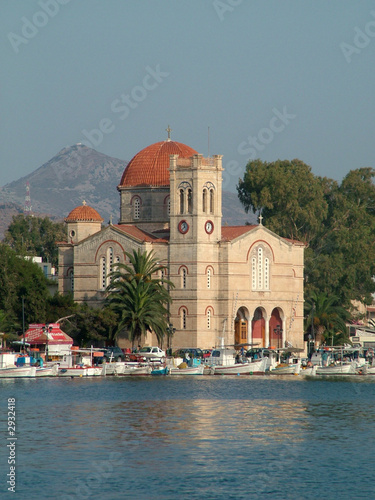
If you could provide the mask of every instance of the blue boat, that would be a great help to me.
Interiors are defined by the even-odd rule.
[[[168,375],[169,373],[169,369],[168,367],[165,367],[161,368],[154,369],[151,371],[151,375],[157,375],[155,376],[162,375]]]

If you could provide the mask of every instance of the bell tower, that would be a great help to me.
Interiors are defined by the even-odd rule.
[[[221,202],[222,190],[222,155],[217,155],[207,159],[198,153],[188,158],[182,158],[177,155],[170,155],[170,225],[169,258],[170,279],[174,282],[175,286],[171,293],[173,301],[171,308],[171,321],[177,328],[181,345],[189,346],[193,340],[194,345],[214,345],[217,337],[218,320],[214,318],[214,313],[218,314],[219,306],[216,288],[219,282],[216,278],[219,274],[219,252],[221,237],[222,206]]]
[[[194,243],[217,242],[221,240],[222,202],[222,155],[216,155],[211,158],[205,158],[200,154],[196,154],[189,158],[180,158],[176,155],[170,155],[170,242],[177,242]]]

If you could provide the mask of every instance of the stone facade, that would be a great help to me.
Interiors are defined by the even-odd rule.
[[[121,213],[119,223],[102,227],[99,221],[74,220],[73,212],[66,218],[68,241],[59,245],[59,291],[64,294],[73,291],[75,300],[99,307],[103,301],[109,273],[116,262],[125,262],[125,253],[137,248],[147,252],[153,250],[160,261],[166,264],[169,276],[175,287],[171,292],[170,321],[177,330],[173,338],[173,348],[184,347],[210,348],[218,344],[251,343],[266,347],[271,346],[278,347],[291,346],[303,348],[303,266],[304,244],[279,237],[261,224],[253,226],[221,226],[222,172],[222,156],[204,158],[179,143],[172,143],[168,138],[168,163],[159,161],[158,167],[169,171],[169,186],[145,185],[141,172],[135,185],[120,184]],[[194,153],[188,157],[180,157],[181,149],[187,154]],[[150,334],[144,343],[155,343]],[[163,143],[157,143],[159,151],[163,149]],[[155,152],[155,144],[149,149]],[[147,148],[141,152],[144,158]]]

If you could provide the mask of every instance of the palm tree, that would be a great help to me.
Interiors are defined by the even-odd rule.
[[[116,268],[110,275],[111,281],[107,288],[108,295],[106,304],[118,313],[120,319],[118,326],[117,333],[126,328],[132,345],[141,340],[142,335],[146,335],[147,331],[154,332],[161,346],[163,338],[168,326],[168,309],[164,306],[172,301],[165,285],[172,288],[173,284],[164,278],[153,278],[153,275],[166,271],[166,266],[160,264],[154,256],[153,252],[148,253],[133,249],[133,253],[124,252],[130,262],[115,264]]]
[[[311,292],[305,303],[305,316],[306,318],[305,331],[311,334],[315,340],[323,344],[339,345],[349,341],[346,324],[349,320],[351,316],[347,310],[338,304],[339,297],[332,295],[328,296],[326,293]]]

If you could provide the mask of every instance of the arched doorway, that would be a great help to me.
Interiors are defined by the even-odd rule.
[[[234,330],[235,334],[234,343],[237,344],[246,344],[248,341],[248,319],[249,314],[247,308],[241,307],[237,312],[235,319]]]
[[[269,324],[269,334],[270,344],[272,347],[281,348],[283,347],[283,330],[282,326],[283,324],[281,316],[281,312],[278,308],[274,308],[272,312]]]
[[[259,307],[254,311],[254,315],[252,321],[252,342],[259,345],[256,347],[267,347],[265,344],[265,323],[264,310]]]

